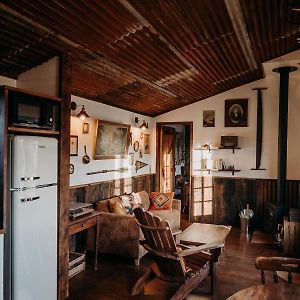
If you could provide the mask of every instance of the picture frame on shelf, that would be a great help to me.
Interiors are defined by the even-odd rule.
[[[203,127],[215,127],[215,110],[204,110],[203,113]]]
[[[227,99],[229,100],[225,100],[225,117],[224,115],[225,123],[225,127],[247,127],[248,125],[248,99]]]
[[[89,132],[89,128],[90,124],[88,123],[83,123],[82,132],[84,134],[88,134]]]
[[[76,135],[71,135],[70,138],[70,156],[78,156],[78,136]]]
[[[94,160],[110,159],[127,158],[130,139],[130,125],[119,123],[112,122],[108,121],[103,121],[97,120],[97,131],[95,140],[94,155]]]

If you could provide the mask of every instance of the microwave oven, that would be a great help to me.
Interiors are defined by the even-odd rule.
[[[10,126],[17,127],[37,128],[49,130],[56,130],[56,125],[57,105],[51,101],[45,99],[28,96],[24,98],[24,95],[15,95],[10,99],[9,104],[10,108],[9,119]]]

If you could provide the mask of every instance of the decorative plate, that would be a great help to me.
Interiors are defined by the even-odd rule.
[[[70,164],[69,170],[69,174],[73,174],[74,172],[74,165],[72,164]]]

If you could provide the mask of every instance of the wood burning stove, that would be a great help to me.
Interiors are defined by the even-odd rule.
[[[278,224],[283,224],[283,216],[288,214],[289,207],[286,205],[279,204],[270,202],[266,202],[265,204],[264,227],[265,230],[271,232],[276,233]]]

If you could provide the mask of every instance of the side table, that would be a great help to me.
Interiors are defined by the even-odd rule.
[[[74,234],[88,229],[93,227],[94,229],[94,242],[95,256],[94,260],[95,266],[94,264],[94,269],[97,270],[98,264],[98,247],[99,227],[99,220],[101,213],[102,212],[94,211],[93,212],[89,214],[82,217],[80,217],[74,220],[70,220],[69,227],[69,236],[70,236]]]

